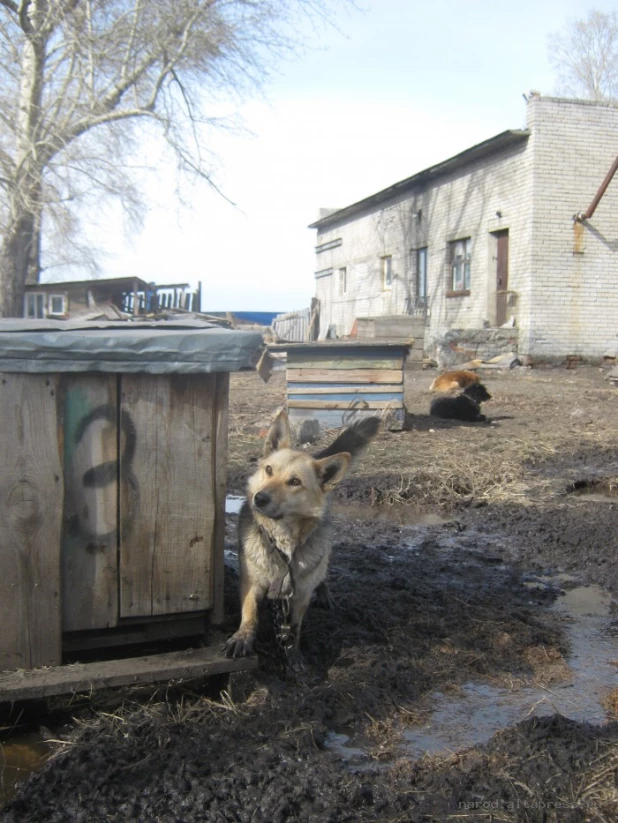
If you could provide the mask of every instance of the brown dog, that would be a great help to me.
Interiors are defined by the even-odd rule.
[[[476,373],[466,370],[444,372],[436,377],[429,387],[429,391],[436,392],[444,392],[454,390],[464,389],[471,385],[480,382],[480,378]]]
[[[314,457],[305,452],[292,449],[288,418],[286,412],[280,412],[267,434],[262,461],[248,483],[247,500],[242,507],[239,518],[239,544],[240,590],[242,615],[240,628],[226,643],[226,656],[237,657],[252,654],[258,625],[258,605],[265,597],[282,601],[284,622],[280,636],[291,663],[300,662],[299,644],[302,621],[314,591],[323,605],[330,605],[330,596],[325,582],[331,549],[331,524],[328,512],[328,494],[343,479],[354,457],[362,451],[376,434],[380,424],[376,417],[365,418],[345,430],[330,446]]]

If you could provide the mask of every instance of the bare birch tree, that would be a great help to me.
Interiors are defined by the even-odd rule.
[[[548,47],[550,61],[557,75],[559,93],[599,101],[612,101],[618,97],[618,11],[607,12],[591,9],[585,18],[568,20],[562,30],[549,36]]]
[[[136,214],[140,205],[138,191],[122,162],[136,149],[145,124],[158,129],[174,152],[179,168],[210,180],[208,147],[204,129],[214,121],[205,110],[215,95],[235,95],[261,84],[272,62],[296,46],[294,28],[301,14],[325,15],[329,0],[0,0],[0,315],[22,314],[24,285],[38,281],[41,265],[41,235],[43,220],[58,233],[70,234],[77,224],[84,199],[112,195],[120,197],[125,207]]]

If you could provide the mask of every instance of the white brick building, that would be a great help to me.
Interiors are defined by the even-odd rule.
[[[350,334],[355,318],[377,315],[423,313],[427,305],[426,350],[431,351],[448,330],[496,327],[513,319],[518,330],[519,353],[550,361],[574,354],[593,359],[618,350],[618,176],[609,186],[591,219],[579,221],[573,218],[587,209],[618,154],[618,105],[542,97],[535,94],[527,102],[527,130],[507,131],[346,208],[324,213],[316,223],[316,295],[320,301],[320,338],[333,326],[340,337]]]

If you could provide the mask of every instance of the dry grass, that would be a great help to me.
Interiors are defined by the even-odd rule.
[[[354,476],[364,489],[364,501],[384,505],[412,503],[420,507],[455,508],[472,503],[525,502],[563,494],[569,482],[579,480],[576,467],[561,464],[566,455],[581,454],[584,468],[586,460],[615,447],[618,418],[616,390],[604,382],[597,369],[582,370],[567,374],[560,370],[512,375],[498,375],[485,378],[495,398],[484,409],[490,417],[498,418],[495,426],[451,424],[428,417],[430,394],[426,391],[434,373],[413,372],[406,376],[406,405],[411,414],[411,429],[401,434],[384,430],[354,470]],[[261,455],[262,438],[275,411],[285,403],[285,374],[277,372],[265,386],[253,372],[231,375],[229,460],[231,484],[238,491],[253,467],[250,459]],[[330,441],[335,434],[327,431],[316,446]],[[558,465],[559,472],[551,472],[552,465]]]

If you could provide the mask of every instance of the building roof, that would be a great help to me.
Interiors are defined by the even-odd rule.
[[[143,290],[150,286],[147,282],[137,277],[120,277],[118,278],[106,278],[69,281],[62,281],[32,284],[25,285],[26,290],[35,290],[37,291],[70,287],[84,286],[89,287],[99,287],[103,286],[132,291],[136,285],[138,289]]]
[[[311,224],[309,228],[321,229],[349,218],[370,208],[377,206],[390,200],[395,196],[456,170],[470,163],[516,144],[526,141],[530,134],[530,130],[507,130],[487,140],[473,146],[454,156],[355,203],[331,213]]]

